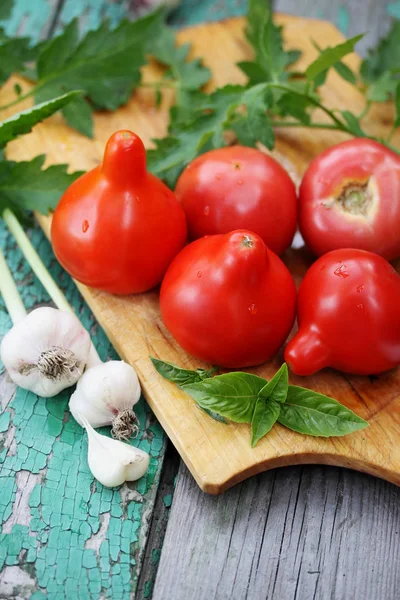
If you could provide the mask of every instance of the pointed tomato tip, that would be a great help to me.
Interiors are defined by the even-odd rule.
[[[298,332],[287,345],[284,354],[284,358],[291,371],[296,375],[305,376],[311,375],[323,368],[329,366],[329,358],[328,349],[320,338],[319,332],[311,329],[300,329]]]

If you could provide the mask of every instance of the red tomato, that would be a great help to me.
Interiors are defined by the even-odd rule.
[[[204,237],[192,243],[182,250],[169,267],[162,284],[160,299],[161,314],[166,326],[177,341],[187,352],[206,362],[229,368],[236,368],[259,364],[271,358],[284,342],[293,324],[295,315],[296,291],[292,277],[282,261],[267,248],[260,237],[246,230],[238,230],[230,233]]]
[[[269,248],[280,255],[291,244],[297,225],[297,197],[294,183],[282,166],[269,156],[255,149],[238,146],[233,146],[210,151],[195,159],[183,172],[178,181],[175,192],[181,202],[187,218],[190,238],[194,239],[210,234],[226,233],[239,228],[245,228],[258,234]]]
[[[317,255],[321,255],[331,250],[346,247],[359,248],[375,252],[390,260],[400,256],[400,157],[381,144],[368,139],[355,139],[332,146],[312,161],[304,176],[300,189],[300,229],[307,246]]]
[[[339,249],[328,253],[317,260],[306,273],[298,293],[298,315],[299,331],[285,348],[285,359],[291,368],[297,375],[309,375],[326,366],[354,374],[377,374],[393,368],[400,363],[400,277],[387,261],[374,253],[356,249]]]
[[[51,232],[53,248],[60,263],[75,279],[87,285],[117,294],[126,294],[142,292],[150,289],[160,282],[169,264],[185,243],[187,233],[184,213],[174,194],[158,179],[146,171],[146,158],[144,146],[140,138],[130,131],[118,131],[110,138],[107,144],[102,165],[83,175],[68,188],[61,199],[54,214]]]

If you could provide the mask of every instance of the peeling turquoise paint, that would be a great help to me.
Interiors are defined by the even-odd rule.
[[[395,2],[388,4],[387,9],[387,11],[389,15],[398,19],[400,19],[400,2],[398,1],[396,2]]]
[[[343,34],[347,36],[349,31],[350,23],[350,17],[348,9],[343,5],[341,5],[338,9],[337,17],[336,22],[339,29]]]
[[[145,511],[152,508],[164,450],[164,437],[161,429],[142,398],[137,406],[141,434],[133,443],[151,454],[150,467],[145,477],[135,484],[124,485],[120,488],[108,489],[94,481],[87,464],[87,436],[67,410],[69,392],[65,391],[55,398],[44,399],[18,388],[11,404],[0,416],[0,464],[0,521],[7,529],[7,521],[17,509],[16,503],[23,492],[18,486],[18,473],[29,472],[34,479],[27,503],[28,517],[24,516],[24,525],[14,524],[8,532],[0,534],[0,570],[5,566],[18,565],[29,574],[34,582],[31,591],[33,600],[44,598],[61,600],[74,598],[96,600],[100,597],[116,600],[129,598],[136,585],[137,577],[137,564],[141,557],[142,548],[139,540],[143,538],[143,516]],[[102,330],[96,325],[92,316],[70,279],[56,262],[47,241],[39,230],[34,230],[32,240],[52,274],[65,290],[68,298],[76,308],[83,323],[90,332],[102,358],[115,358],[115,354]],[[0,245],[5,252],[27,309],[38,303],[48,303],[47,295],[30,271],[1,223],[0,228]],[[0,337],[9,329],[11,323],[0,298]],[[6,433],[12,427],[14,443],[5,444]],[[108,428],[104,428],[101,433],[108,433]]]

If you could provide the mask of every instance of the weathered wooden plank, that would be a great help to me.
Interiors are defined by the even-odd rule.
[[[398,563],[400,552],[399,526],[400,512],[400,489],[382,481],[343,469],[312,466],[284,468],[257,476],[233,488],[220,497],[204,495],[196,486],[186,468],[181,466],[152,600],[171,598],[175,600],[251,600],[271,599],[288,600],[335,599],[398,600]]]
[[[292,14],[302,16],[319,18],[333,22],[346,36],[351,37],[363,33],[367,35],[357,44],[357,53],[364,55],[367,49],[375,46],[378,41],[388,30],[390,26],[393,2],[388,0],[303,0],[275,0],[274,5],[277,12]]]
[[[0,21],[0,25],[4,27],[8,35],[29,36],[34,40],[41,39],[45,39],[51,32],[57,13],[58,8],[63,0],[42,0],[38,1],[26,0],[0,0],[0,2],[11,6],[10,11],[7,10],[7,20]]]
[[[164,454],[164,435],[142,398],[137,411],[141,424],[141,433],[135,443],[151,454],[151,466],[147,476],[135,484],[124,485],[120,489],[110,490],[94,484],[86,463],[87,448],[84,433],[66,413],[68,392],[48,401],[19,389],[10,383],[0,364],[0,397],[2,404],[0,419],[0,525],[0,597],[7,597],[11,585],[24,599],[40,589],[47,592],[49,598],[64,598],[81,597],[97,599],[100,593],[111,594],[117,598],[128,598],[136,585],[141,566]],[[88,329],[101,356],[116,358],[111,345],[97,324],[73,283],[65,275],[53,256],[49,245],[39,230],[34,230],[32,240],[43,260]],[[27,308],[50,303],[47,295],[36,280],[0,221],[0,242]],[[0,298],[0,340],[11,325]]]

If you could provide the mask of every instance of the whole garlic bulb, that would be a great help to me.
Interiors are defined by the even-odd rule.
[[[150,459],[149,455],[145,452],[120,441],[112,439],[100,434],[94,430],[85,417],[80,416],[80,421],[87,432],[88,436],[88,463],[90,470],[95,478],[103,485],[107,487],[115,487],[120,485],[126,481],[135,481],[144,475],[148,468]]]
[[[54,396],[67,387],[74,385],[81,376],[85,368],[91,346],[91,340],[89,334],[84,328],[77,317],[71,313],[50,307],[42,307],[34,310],[16,324],[12,328],[3,338],[0,349],[0,357],[12,380],[19,386],[44,397],[50,397]]]
[[[139,401],[141,390],[137,375],[133,367],[122,361],[111,361],[99,364],[88,369],[79,380],[75,391],[72,395],[69,402],[69,409],[78,423],[83,427],[85,418],[91,426],[96,428],[108,425],[112,426],[112,434],[114,438],[127,440],[137,430],[136,417],[132,407]]]

